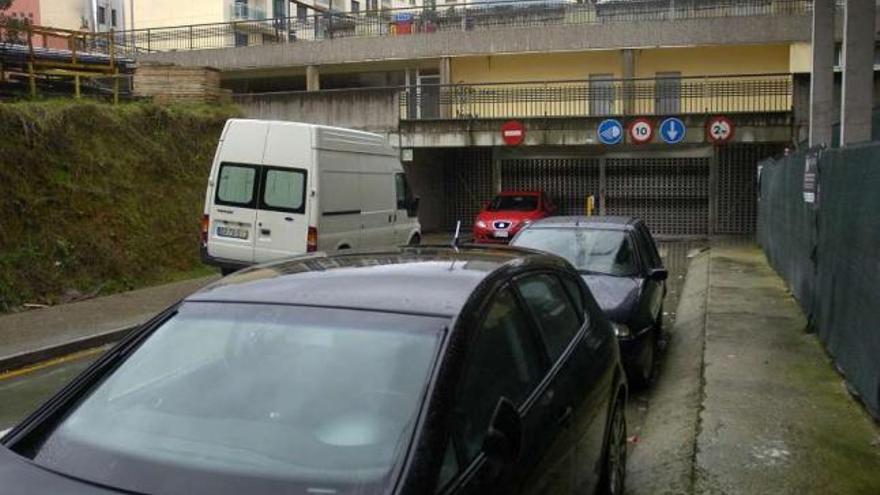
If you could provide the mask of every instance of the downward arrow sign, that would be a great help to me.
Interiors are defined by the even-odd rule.
[[[669,128],[667,132],[668,137],[672,140],[676,140],[676,139],[679,134],[677,127],[674,123],[672,123]]]

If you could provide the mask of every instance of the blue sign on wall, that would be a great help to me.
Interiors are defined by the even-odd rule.
[[[661,139],[668,144],[676,144],[680,143],[685,139],[686,133],[686,127],[682,120],[677,118],[672,117],[666,119],[661,123],[660,132]]]
[[[617,119],[606,119],[600,123],[597,132],[599,141],[603,144],[608,145],[614,145],[619,143],[622,141],[624,133],[622,124]]]

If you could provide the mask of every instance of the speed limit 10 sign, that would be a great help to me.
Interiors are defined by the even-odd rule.
[[[706,134],[709,141],[715,144],[723,144],[729,142],[734,137],[735,129],[733,122],[726,117],[721,116],[717,116],[709,119],[706,124]]]
[[[632,122],[629,127],[629,136],[632,143],[637,144],[644,144],[652,141],[654,134],[654,124],[648,119],[640,118],[633,121]]]

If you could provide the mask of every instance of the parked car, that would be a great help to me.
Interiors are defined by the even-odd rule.
[[[556,211],[556,207],[542,191],[508,191],[499,194],[483,208],[476,218],[473,230],[475,242],[480,243],[499,243],[506,244],[525,226],[537,220],[553,215]]]
[[[201,243],[203,262],[222,268],[224,274],[252,264],[275,260],[308,252],[384,247],[420,243],[421,231],[417,216],[418,200],[411,193],[398,154],[380,135],[345,129],[301,123],[236,119],[230,119],[223,130],[210,174],[206,191]]]
[[[534,223],[514,237],[511,245],[541,250],[562,256],[572,263],[582,275],[599,305],[613,323],[621,345],[624,363],[632,381],[640,385],[647,385],[653,377],[658,340],[662,339],[663,308],[668,272],[664,266],[651,233],[643,221],[630,217],[553,217]]]
[[[626,456],[626,381],[612,329],[575,270],[562,258],[525,250],[477,248],[408,248],[372,254],[310,255],[242,270],[183,300],[132,333],[0,441],[0,483],[4,495],[125,493],[248,494],[431,494],[591,493],[598,485],[603,493],[623,494]]]

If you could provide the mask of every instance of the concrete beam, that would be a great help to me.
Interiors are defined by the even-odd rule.
[[[874,23],[876,7],[875,0],[847,0],[844,21],[845,28],[843,50],[843,79],[841,121],[841,137],[840,141],[843,146],[872,140],[873,69],[875,40],[875,28]]]
[[[814,5],[810,99],[809,126],[809,146],[830,146],[832,142],[832,128],[835,120],[834,109],[834,53],[835,49],[834,34],[834,9],[835,0],[815,0]]]
[[[306,67],[306,87],[307,91],[320,91],[320,73],[318,67],[313,65],[311,65]]]
[[[636,51],[632,49],[625,49],[621,51],[621,70],[623,79],[629,80],[635,77],[636,73]],[[624,94],[623,96],[624,114],[630,115],[634,114],[635,102],[634,85],[631,80],[624,82]]]
[[[207,50],[143,54],[137,60],[213,67],[226,71],[396,60],[417,60],[456,56],[474,56],[513,53],[534,53],[632,48],[644,48],[707,45],[748,45],[810,41],[811,16],[778,15],[774,16],[740,17],[579,25],[568,24],[475,31],[454,31],[412,35],[368,38],[343,38],[330,40]]]

